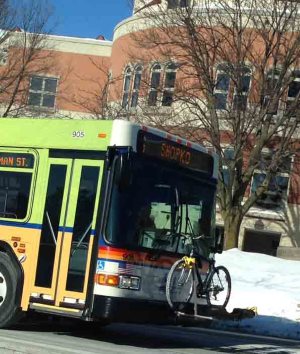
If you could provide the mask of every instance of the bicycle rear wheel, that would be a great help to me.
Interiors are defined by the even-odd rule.
[[[184,260],[180,259],[174,263],[169,272],[167,277],[166,286],[166,295],[167,301],[172,310],[176,311],[183,310],[186,304],[189,303],[193,293],[193,268],[187,267]]]
[[[230,297],[231,291],[231,279],[228,269],[223,266],[219,266],[214,268],[207,282],[206,291],[206,296],[208,305],[216,306],[220,306],[225,308],[228,303]]]

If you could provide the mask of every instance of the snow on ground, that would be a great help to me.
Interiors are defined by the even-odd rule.
[[[300,261],[285,260],[263,254],[243,252],[237,249],[233,249],[216,256],[217,264],[226,266],[230,272],[232,280],[232,291],[230,300],[227,306],[227,310],[231,312],[233,308],[257,308],[257,316],[252,319],[246,319],[239,321],[219,321],[213,325],[219,328],[226,329],[239,330],[243,332],[293,339],[300,339]]]

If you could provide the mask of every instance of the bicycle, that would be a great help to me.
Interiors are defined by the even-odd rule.
[[[166,296],[168,304],[175,313],[180,314],[191,314],[191,305],[193,305],[193,315],[198,317],[198,305],[203,305],[203,301],[210,307],[216,307],[224,309],[228,303],[231,292],[231,278],[229,272],[225,266],[215,266],[215,260],[204,257],[197,254],[197,249],[195,244],[195,240],[205,237],[203,235],[196,237],[180,235],[187,239],[190,238],[192,247],[189,256],[184,256],[173,264],[167,276],[166,287]],[[208,270],[205,274],[201,274],[203,261],[208,262]]]

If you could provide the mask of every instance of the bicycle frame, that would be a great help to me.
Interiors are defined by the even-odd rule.
[[[213,260],[209,260],[207,259],[208,264],[209,262],[209,267],[208,272],[206,272],[204,280],[202,280],[200,269],[201,269],[196,259],[195,269],[196,275],[198,281],[197,296],[200,297],[206,294],[207,290],[208,283],[208,279],[209,279],[212,272],[214,271],[215,267],[215,261]]]

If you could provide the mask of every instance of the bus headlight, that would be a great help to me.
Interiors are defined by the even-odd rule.
[[[128,276],[123,275],[119,277],[119,288],[123,289],[138,290],[140,289],[140,278],[135,276]]]

